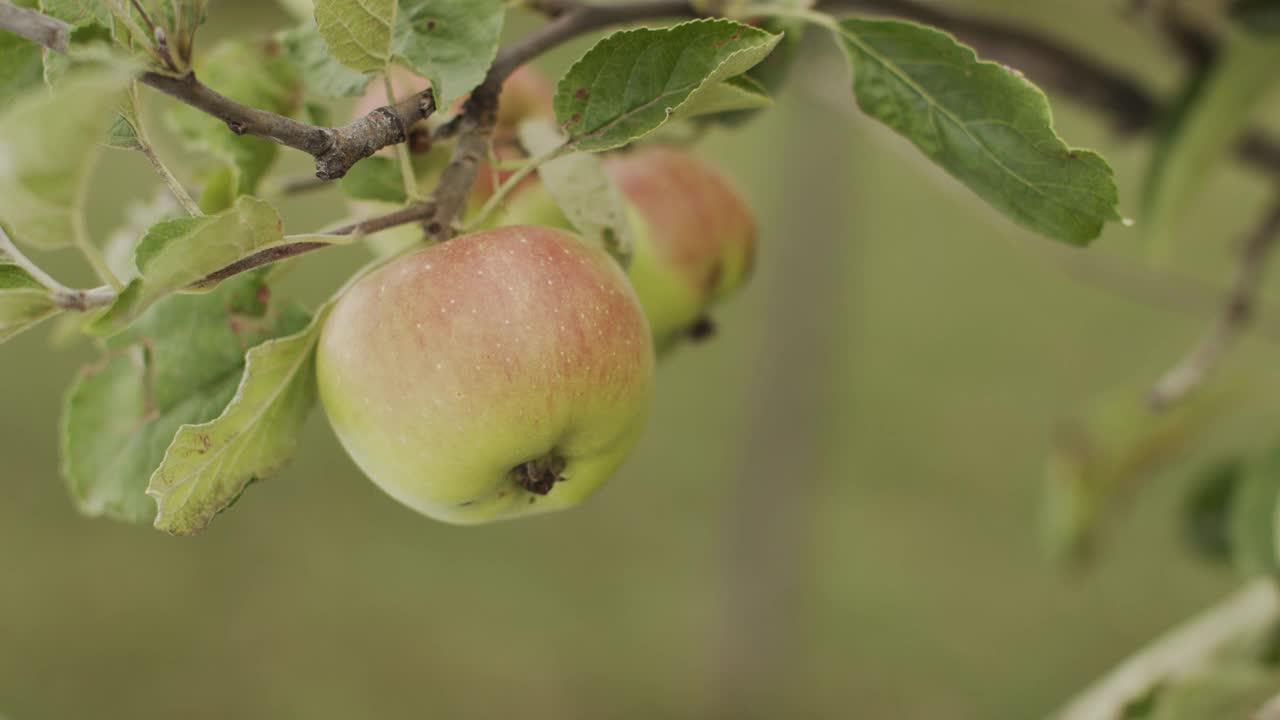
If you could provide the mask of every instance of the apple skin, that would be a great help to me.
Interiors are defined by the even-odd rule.
[[[358,281],[337,302],[323,328],[317,351],[317,375],[321,399],[336,435],[359,467],[386,493],[425,515],[454,524],[474,524],[573,507],[597,490],[622,463],[642,432],[652,388],[654,358],[648,326],[635,294],[617,264],[604,252],[563,231],[538,226],[509,226],[470,234],[394,260]]]
[[[605,169],[640,219],[634,256],[628,274],[649,317],[657,346],[666,349],[703,323],[708,309],[744,284],[753,270],[757,243],[756,224],[749,205],[717,168],[689,153],[664,146],[652,146],[605,158]]]
[[[618,187],[628,205],[634,248],[628,274],[649,320],[658,354],[663,354],[705,326],[709,308],[744,284],[753,270],[757,241],[755,218],[745,200],[716,168],[685,151],[663,146],[650,146],[604,158],[604,169]],[[571,226],[543,186],[523,188],[510,201],[499,222],[532,223],[567,228]]]

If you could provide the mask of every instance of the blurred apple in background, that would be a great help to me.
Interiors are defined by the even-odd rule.
[[[707,314],[712,306],[744,284],[753,269],[758,231],[749,205],[719,170],[686,150],[656,145],[608,156],[604,160],[605,171],[618,186],[629,207],[634,241],[633,257],[628,273],[651,325],[659,354],[677,345],[681,339],[706,334],[713,329]],[[502,222],[571,227],[547,190],[540,185],[521,189],[510,200],[501,217]]]

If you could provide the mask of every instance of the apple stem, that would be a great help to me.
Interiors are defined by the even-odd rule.
[[[521,464],[512,469],[511,474],[513,481],[521,487],[537,495],[548,495],[556,483],[565,480],[561,475],[566,465],[566,460],[553,452],[547,455]]]

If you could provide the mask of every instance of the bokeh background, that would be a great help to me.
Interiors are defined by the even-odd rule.
[[[1272,440],[1267,369],[1277,359],[1274,345],[1251,339],[1232,357],[1228,371],[1251,377],[1251,404],[1223,422],[1188,459],[1159,474],[1107,538],[1106,550],[1087,572],[1066,572],[1047,561],[1038,541],[1040,476],[1056,423],[1106,392],[1150,382],[1196,337],[1208,314],[1178,301],[1174,273],[1224,283],[1236,240],[1266,197],[1267,184],[1244,169],[1224,167],[1187,217],[1173,267],[1135,283],[1111,271],[1143,260],[1136,233],[1117,224],[1088,252],[1059,248],[1011,225],[922,160],[898,137],[856,115],[846,69],[824,37],[812,33],[797,80],[771,112],[745,128],[716,135],[698,150],[724,166],[760,211],[764,244],[756,282],[716,313],[721,332],[712,342],[684,349],[662,366],[652,423],[630,463],[598,497],[573,512],[481,528],[454,528],[421,518],[382,495],[345,457],[318,411],[288,472],[254,487],[202,537],[188,540],[76,516],[58,474],[57,421],[62,394],[91,347],[54,348],[45,329],[0,346],[0,714],[13,720],[187,718],[644,718],[745,717],[1014,719],[1041,717],[1141,643],[1233,587],[1233,576],[1192,558],[1179,539],[1175,512],[1191,469],[1207,457]],[[957,2],[1050,31],[1169,91],[1179,70],[1149,29],[1125,16],[1120,0]],[[1133,215],[1149,141],[1118,138],[1099,119],[1055,96],[1057,126],[1070,143],[1103,151],[1118,170],[1126,212]],[[130,201],[150,197],[154,181],[141,159],[110,151],[94,182],[93,228],[114,228]],[[301,259],[283,291],[313,302],[325,296],[364,258],[357,247]],[[218,0],[204,38],[282,25],[286,17],[270,3]],[[340,215],[339,193],[324,191],[283,203],[290,228],[320,227]],[[40,259],[67,280],[89,281],[72,254]],[[551,54],[540,66],[553,75],[589,45],[586,40]],[[287,166],[304,175],[307,163],[287,152]]]

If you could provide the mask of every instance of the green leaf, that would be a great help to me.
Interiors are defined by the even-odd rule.
[[[400,0],[400,11],[396,26],[395,55],[410,68],[429,79],[436,96],[438,107],[448,107],[453,100],[471,91],[482,81],[496,54],[505,14],[504,0]]]
[[[1124,720],[1200,720],[1224,718],[1264,718],[1257,711],[1267,700],[1280,690],[1280,684],[1273,670],[1259,665],[1236,660],[1212,663],[1186,674],[1169,679],[1152,694],[1152,705],[1144,715],[1126,715]]]
[[[185,216],[173,195],[166,187],[159,185],[149,199],[134,199],[124,207],[125,220],[111,232],[103,244],[103,256],[113,274],[122,282],[127,283],[139,275],[134,259],[134,250],[140,240],[153,225],[174,217]]]
[[[1212,174],[1212,170],[1232,146],[1269,90],[1280,78],[1280,42],[1263,40],[1237,30],[1225,33],[1223,47],[1203,76],[1195,78],[1152,159],[1144,190],[1142,231],[1146,240],[1161,251],[1170,247],[1173,234],[1187,207],[1193,204],[1195,196]]]
[[[784,36],[771,54],[741,77],[757,84],[768,97],[776,96],[783,88],[790,77],[800,42],[807,27],[806,20],[796,17],[777,16],[764,18],[758,26],[765,31]],[[732,126],[740,125],[755,117],[758,112],[766,108],[762,107],[701,116],[696,120],[700,123],[716,123]],[[778,7],[784,11],[806,10],[812,6],[812,0],[780,0],[764,5]],[[752,7],[760,7],[755,2]]]
[[[202,532],[217,515],[237,499],[250,482],[274,475],[290,460],[296,451],[298,434],[315,401],[314,350],[329,304],[305,329],[293,335],[270,340],[249,351],[243,376],[234,398],[218,418],[205,424],[182,426],[151,479],[147,491],[159,507],[154,527],[176,535],[193,535]]]
[[[673,113],[671,120],[687,119],[708,115],[765,109],[773,105],[773,100],[762,85],[748,76],[742,75],[710,87],[682,106],[679,111]]]
[[[384,156],[376,155],[367,158],[356,164],[339,182],[340,187],[351,199],[364,200],[375,200],[400,204],[406,202],[407,197],[401,172],[397,161]]]
[[[1244,575],[1276,575],[1280,568],[1280,516],[1280,447],[1276,447],[1247,463],[1239,482],[1232,503],[1229,521],[1230,543],[1234,565]]]
[[[348,69],[331,56],[313,20],[279,34],[279,38],[289,57],[295,66],[304,86],[309,94],[333,97],[357,96],[365,91],[371,76]]]
[[[617,32],[600,41],[571,67],[559,83],[554,103],[557,119],[578,150],[601,151],[620,147],[657,129],[684,105],[723,81],[742,74],[765,58],[782,37],[726,19],[703,19],[659,29],[642,28]]]
[[[118,106],[118,114],[113,123],[108,129],[104,142],[108,147],[125,150],[143,150],[142,141],[138,133],[139,123],[139,110],[136,80],[123,96]]]
[[[599,157],[585,152],[574,152],[543,164],[537,169],[544,185],[567,219],[585,239],[606,249],[625,266],[629,263],[633,245],[626,204],[620,192],[604,170]],[[518,130],[521,143],[535,158],[564,145],[566,139],[550,120],[532,120],[521,124]]]
[[[68,49],[66,53],[46,51],[43,60],[44,64],[43,75],[45,82],[53,87],[67,70],[80,64],[98,62],[110,56],[114,43],[114,37],[108,25],[94,21],[75,25],[69,34],[67,43]]]
[[[271,43],[236,40],[220,44],[198,64],[197,71],[203,81],[212,88],[237,102],[290,117],[298,110],[301,99],[301,84],[293,63]],[[222,122],[192,107],[180,104],[174,106],[169,115],[172,124],[193,149],[208,150],[227,163],[232,170],[234,195],[255,194],[261,180],[276,159],[279,146],[268,139],[251,135],[236,135]]]
[[[100,139],[115,117],[114,106],[133,75],[134,66],[123,63],[110,63],[75,69],[62,80],[56,93],[46,88],[33,88],[0,111],[0,221],[15,241],[46,249],[68,246],[83,229],[79,221],[89,174],[100,152]]]
[[[48,289],[25,270],[16,265],[5,262],[0,255],[0,343],[5,341],[60,311],[51,297]]]
[[[988,202],[1014,220],[1053,239],[1084,246],[1099,235],[1105,222],[1117,219],[1117,190],[1109,165],[1096,153],[1069,148],[1054,131],[1049,106],[1044,94],[1015,71],[995,63],[979,61],[973,51],[944,32],[903,21],[847,19],[833,25],[855,71],[854,91],[861,108],[914,143],[925,155]]]
[[[1229,561],[1231,556],[1230,518],[1232,505],[1244,474],[1245,465],[1238,457],[1213,464],[1199,473],[1191,493],[1187,499],[1183,514],[1183,534],[1189,545],[1203,557],[1214,562]]]
[[[40,0],[40,8],[43,13],[77,26],[96,24],[106,27],[111,27],[113,23],[111,11],[107,3],[100,0]]]
[[[403,179],[397,160],[381,155],[375,155],[356,164],[339,182],[339,187],[352,199],[377,201],[398,204],[407,202]],[[426,193],[431,191],[449,160],[449,153],[445,145],[439,144],[427,152],[411,154],[411,162],[420,191]]]
[[[137,133],[134,125],[130,123],[124,114],[119,114],[108,129],[103,143],[109,147],[125,150],[141,150],[143,147]]]
[[[161,221],[151,227],[136,248],[134,258],[140,277],[133,279],[110,308],[90,324],[89,331],[108,335],[120,331],[158,300],[174,292],[186,289],[214,273],[248,257],[267,252],[296,241],[284,236],[280,217],[271,205],[257,198],[241,196],[231,209],[218,214]]]
[[[24,92],[40,85],[43,75],[43,64],[41,47],[10,32],[0,32],[0,67],[4,68],[4,72],[0,74],[0,108],[6,107]]]
[[[1053,559],[1067,563],[1080,563],[1090,560],[1107,522],[1144,482],[1187,452],[1229,405],[1230,396],[1224,392],[1199,394],[1165,412],[1152,412],[1146,403],[1143,392],[1122,391],[1101,396],[1080,414],[1061,424],[1044,472],[1041,527],[1043,544]]]
[[[352,70],[365,73],[384,71],[390,63],[392,56],[393,31],[396,26],[397,0],[315,0],[315,17],[319,33],[334,59]]]
[[[144,491],[181,425],[207,423],[220,415],[236,393],[244,365],[245,351],[269,339],[297,332],[310,320],[305,313],[293,307],[271,308],[261,272],[233,278],[209,294],[175,295],[156,305],[134,327],[109,341],[109,353],[98,363],[84,369],[67,396],[62,420],[63,471],[80,512],[137,523],[153,521],[157,505]]]

